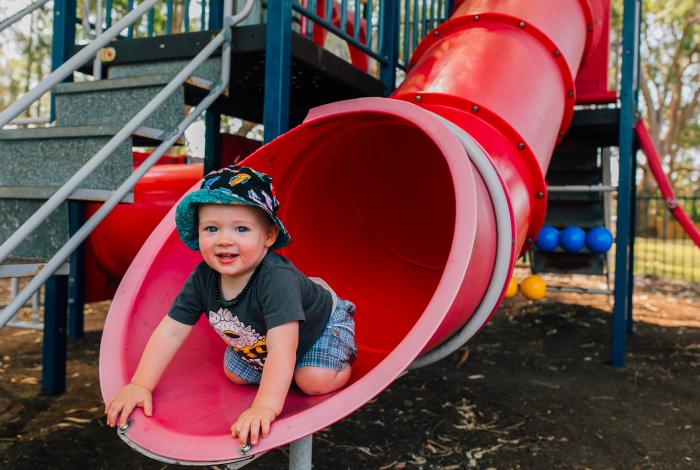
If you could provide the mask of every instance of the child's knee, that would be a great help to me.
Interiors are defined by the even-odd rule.
[[[350,366],[340,371],[310,366],[297,369],[294,376],[295,382],[302,392],[308,395],[323,395],[337,390],[346,384],[350,376]]]
[[[232,382],[239,385],[248,385],[249,383],[235,374],[224,367],[223,369],[224,371],[225,376]]]

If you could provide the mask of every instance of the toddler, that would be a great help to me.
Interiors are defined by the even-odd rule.
[[[239,438],[241,446],[257,443],[260,435],[267,437],[272,423],[280,413],[292,380],[305,394],[316,395],[332,392],[344,386],[349,380],[356,349],[354,338],[354,304],[338,297],[326,283],[319,279],[306,277],[286,258],[273,251],[290,243],[290,235],[277,215],[278,203],[269,176],[244,166],[232,165],[211,173],[204,178],[200,189],[187,195],[176,208],[177,232],[188,247],[201,252],[204,261],[197,266],[186,281],[169,311],[151,335],[130,383],[105,405],[108,426],[124,425],[135,406],[143,407],[147,417],[153,414],[152,393],[165,369],[204,311],[210,324],[227,345],[223,361],[223,373],[235,384],[260,384],[251,406],[241,414],[231,428],[232,435]]]

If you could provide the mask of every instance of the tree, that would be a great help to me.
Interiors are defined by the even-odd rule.
[[[700,5],[695,0],[645,0],[642,26],[641,49],[642,57],[640,79],[640,91],[643,98],[642,111],[657,149],[669,174],[672,183],[677,191],[693,190],[693,186],[697,187],[700,138],[700,129],[698,104],[700,92]],[[650,171],[644,166],[644,175],[641,186],[645,190],[656,188]]]

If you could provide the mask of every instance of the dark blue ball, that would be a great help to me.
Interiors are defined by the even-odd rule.
[[[611,232],[606,227],[594,227],[587,232],[585,240],[585,244],[590,251],[594,253],[605,253],[612,247],[613,239]]]
[[[535,241],[535,244],[538,249],[544,252],[551,252],[555,250],[559,242],[559,231],[554,227],[548,225],[544,225],[540,231]]]
[[[585,245],[585,234],[584,230],[577,226],[566,227],[560,234],[559,239],[560,246],[567,252],[576,253],[580,251]]]

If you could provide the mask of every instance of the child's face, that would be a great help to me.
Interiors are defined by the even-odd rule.
[[[244,276],[253,272],[267,252],[268,248],[274,244],[278,231],[277,227],[269,222],[264,215],[258,209],[244,205],[225,205],[213,204],[200,206],[198,213],[199,222],[198,227],[199,245],[203,258],[208,265],[223,276],[236,277]]]

